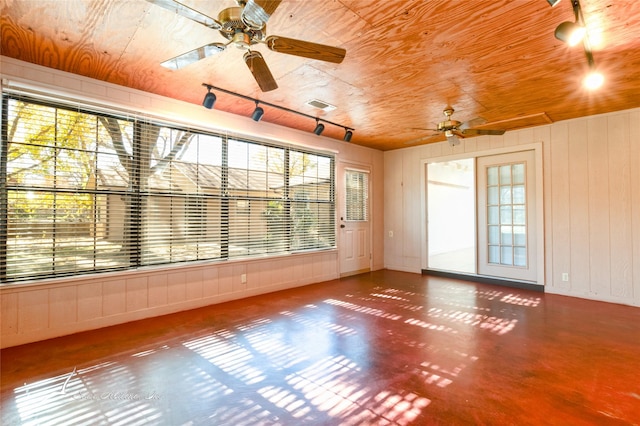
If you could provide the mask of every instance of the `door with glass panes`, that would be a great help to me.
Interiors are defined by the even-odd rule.
[[[343,185],[339,208],[340,244],[339,248],[340,254],[340,276],[346,276],[368,271],[370,270],[371,260],[370,213],[369,204],[370,184],[369,186],[370,172],[365,169],[351,167],[341,162],[339,169],[338,181]]]
[[[537,280],[536,239],[536,199],[534,151],[524,151],[477,158],[477,184],[478,274],[520,280],[533,281]]]

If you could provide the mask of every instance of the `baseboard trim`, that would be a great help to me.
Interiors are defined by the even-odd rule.
[[[343,278],[361,274],[371,272],[371,269],[369,268],[365,268],[360,270],[343,273],[340,274],[340,278]]]
[[[520,281],[488,276],[470,274],[466,274],[430,269],[422,269],[422,275],[427,275],[448,278],[464,280],[472,282],[487,284],[497,285],[514,288],[535,291],[544,292],[544,287],[545,286],[525,281]]]

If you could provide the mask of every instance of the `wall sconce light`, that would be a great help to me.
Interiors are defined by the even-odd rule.
[[[325,127],[321,122],[320,124],[318,119],[316,119],[317,124],[313,132],[317,135],[322,135],[320,134],[324,131]]]
[[[258,107],[258,102],[256,102],[256,107],[253,112],[251,117],[254,121],[259,122],[262,117],[264,113],[264,109],[259,106]]]
[[[203,106],[208,109],[212,109],[216,101],[216,96],[215,94],[211,92],[212,87],[211,86],[207,86],[208,91],[204,98],[203,102]]]
[[[345,129],[345,134],[343,140],[347,142],[350,142],[353,135],[353,132],[351,130]]]

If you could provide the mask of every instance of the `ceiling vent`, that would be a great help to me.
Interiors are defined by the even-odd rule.
[[[336,109],[336,106],[332,105],[320,100],[314,99],[311,100],[306,102],[306,105],[322,110],[326,112],[332,111]]]

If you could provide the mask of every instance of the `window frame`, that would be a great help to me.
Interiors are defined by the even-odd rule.
[[[0,181],[2,192],[0,196],[0,283],[14,283],[59,277],[106,272],[117,270],[131,270],[143,267],[197,261],[220,261],[278,256],[300,252],[336,249],[336,202],[335,155],[284,143],[267,142],[194,128],[154,119],[150,119],[140,114],[124,114],[103,109],[80,106],[62,101],[53,101],[19,93],[2,93],[2,118],[0,124],[2,135],[2,145],[0,149]],[[83,269],[52,271],[39,275],[26,272],[9,273],[8,240],[13,237],[8,233],[8,222],[12,213],[7,194],[11,191],[17,193],[26,190],[19,185],[8,185],[7,174],[9,164],[8,149],[12,141],[8,141],[9,115],[9,105],[11,101],[26,102],[31,104],[54,108],[56,112],[61,109],[98,117],[109,117],[130,122],[134,127],[131,160],[135,173],[126,192],[91,191],[96,198],[106,194],[118,194],[132,199],[128,213],[136,217],[126,219],[124,232],[132,239],[132,248],[126,255],[125,264],[110,268],[94,267]],[[179,131],[221,139],[220,194],[210,195],[195,192],[180,194],[184,201],[185,232],[192,233],[191,220],[198,225],[207,219],[194,218],[194,207],[207,212],[207,199],[219,200],[220,251],[219,256],[156,262],[145,262],[143,241],[145,237],[143,226],[146,201],[155,194],[151,191],[141,189],[139,179],[141,168],[141,122],[150,127]],[[249,194],[242,196],[229,193],[229,158],[228,145],[231,140],[280,150],[284,153],[282,198],[259,197]],[[318,214],[317,227],[324,238],[322,247],[318,242],[295,248],[293,241],[294,204],[302,202],[291,197],[295,186],[289,164],[292,153],[314,156],[328,160],[328,180],[321,184],[329,184],[327,199],[305,200],[307,206],[312,206]],[[235,256],[230,247],[230,232],[232,208],[239,202],[245,202],[250,212],[251,206],[271,201],[282,202],[285,208],[281,219],[284,223],[274,247],[279,247],[271,251],[267,250]],[[320,186],[322,178],[316,178],[315,185]],[[59,192],[53,186],[51,192]],[[100,220],[94,218],[94,226]],[[175,196],[172,192],[164,195]]]

